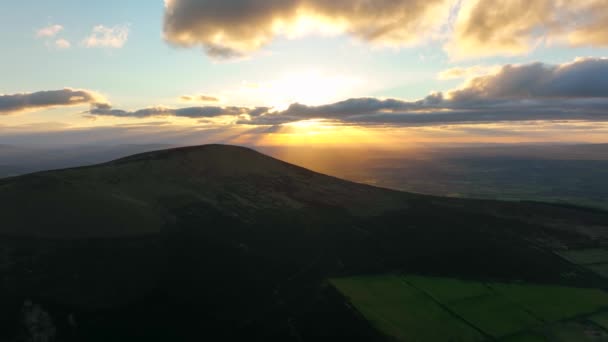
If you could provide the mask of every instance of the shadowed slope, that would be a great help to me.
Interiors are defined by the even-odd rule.
[[[323,175],[280,161],[243,147],[216,145],[207,145],[145,153],[94,166],[37,173],[0,181],[0,202],[4,224],[0,228],[0,234],[48,237],[103,237],[136,235],[158,233],[164,224],[172,220],[170,209],[194,203],[204,203],[227,215],[250,220],[257,210],[276,209],[299,209],[309,207],[329,207],[342,208],[355,215],[365,216],[406,207],[410,196],[403,193],[356,184]]]

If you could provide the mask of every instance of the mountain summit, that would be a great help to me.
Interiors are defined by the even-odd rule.
[[[0,181],[0,202],[4,206],[3,223],[0,233],[21,236],[57,237],[70,238],[124,236],[159,232],[173,209],[189,205],[204,206],[231,216],[242,216],[253,220],[256,212],[263,210],[296,210],[306,208],[341,208],[354,215],[370,215],[405,207],[410,197],[402,193],[352,183],[313,172],[272,158],[247,148],[223,145],[206,145],[145,153],[94,166],[38,173]]]

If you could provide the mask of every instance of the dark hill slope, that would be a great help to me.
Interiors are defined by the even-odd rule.
[[[344,304],[344,299],[324,283],[326,277],[381,272],[423,273],[475,278],[575,284],[579,286],[604,285],[603,280],[561,259],[553,252],[557,249],[607,245],[608,215],[604,212],[534,203],[515,203],[450,199],[409,194],[352,183],[306,170],[240,147],[210,145],[141,154],[97,166],[38,173],[0,181],[0,340],[17,337],[22,302],[29,298],[49,311],[61,340],[84,341],[152,341],[247,340],[316,341],[332,336],[334,340],[383,340]]]
[[[0,181],[0,202],[3,207],[3,222],[0,233],[19,236],[58,237],[70,238],[128,236],[158,233],[163,225],[172,220],[171,210],[194,203],[203,204],[228,216],[238,217],[243,220],[255,220],[256,213],[262,210],[299,210],[305,208],[341,208],[356,216],[367,216],[407,207],[409,200],[415,196],[352,183],[320,174],[282,162],[249,149],[234,146],[208,145],[199,147],[182,148],[141,154],[97,166],[38,173]]]

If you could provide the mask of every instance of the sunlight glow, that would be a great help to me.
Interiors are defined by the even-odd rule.
[[[272,106],[278,110],[286,109],[291,103],[300,103],[308,105],[320,105],[337,101],[346,98],[364,84],[363,80],[353,77],[325,73],[317,70],[305,70],[285,73],[276,80],[261,83],[243,82],[240,90],[232,98],[240,98],[243,103],[261,102]]]

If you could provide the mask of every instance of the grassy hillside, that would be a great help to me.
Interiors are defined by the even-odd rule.
[[[344,181],[300,168],[241,147],[210,145],[146,153],[95,166],[39,173],[0,180],[0,340],[25,335],[21,316],[26,300],[40,306],[51,317],[59,340],[88,341],[187,341],[205,338],[225,340],[243,338],[288,341],[314,341],[327,338],[368,341],[386,338],[363,317],[347,307],[347,299],[327,283],[328,278],[398,272],[457,277],[488,282],[524,281],[585,287],[606,287],[606,282],[600,273],[563,257],[571,250],[604,250],[608,240],[608,214],[601,211],[543,204],[452,199],[409,194]]]

